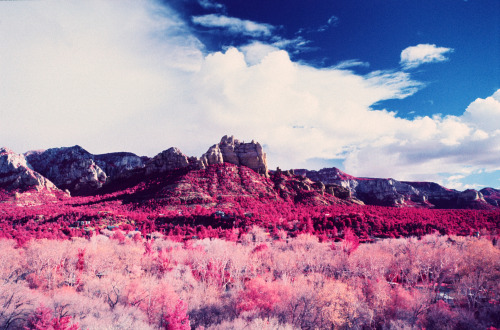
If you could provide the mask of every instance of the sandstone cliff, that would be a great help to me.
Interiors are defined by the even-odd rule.
[[[104,154],[94,155],[94,160],[97,165],[105,172],[107,177],[112,179],[119,176],[126,171],[133,170],[139,168],[143,168],[148,159],[147,157],[140,157],[132,153],[126,152],[117,152],[115,153],[110,153]]]
[[[162,173],[176,169],[181,168],[187,167],[189,165],[189,161],[188,157],[181,152],[178,148],[173,147],[163,151],[148,161],[145,165],[145,174],[148,175],[155,173]]]
[[[107,181],[107,175],[94,161],[93,155],[88,152],[80,146],[74,146],[72,147],[54,148],[44,151],[32,152],[26,153],[26,158],[33,169],[52,181],[57,187],[63,190],[67,189],[72,193],[81,194],[93,191],[101,187]]]
[[[393,179],[373,178],[358,178],[347,174],[336,168],[326,168],[318,171],[295,170],[295,173],[305,176],[314,181],[318,181],[326,184],[335,184],[348,189],[351,193],[352,197],[357,198],[369,205],[394,206],[412,206],[446,208],[487,208],[488,205],[481,192],[472,189],[461,192],[443,187],[438,184],[431,182],[418,182],[398,181]],[[494,205],[493,201],[489,204]]]
[[[57,189],[52,182],[30,168],[25,157],[23,155],[17,154],[6,148],[0,148],[0,188],[7,190],[12,190],[25,191],[33,189],[39,191],[46,189],[49,190],[55,190]]]
[[[259,143],[254,141],[247,143],[241,142],[233,137],[224,136],[218,144],[216,144],[209,148],[207,152],[200,157],[199,164],[200,168],[204,168],[209,165],[228,163],[236,165],[242,165],[248,167],[258,173],[268,177],[268,171],[266,155],[263,151],[262,147]]]
[[[496,207],[500,207],[500,191],[499,189],[489,188],[484,188],[479,191],[483,194],[485,201],[491,205]]]

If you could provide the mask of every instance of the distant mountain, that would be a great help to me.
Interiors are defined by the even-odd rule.
[[[336,168],[325,168],[318,171],[311,171],[303,169],[295,170],[295,173],[302,175],[314,181],[322,182],[325,184],[335,184],[343,187],[349,190],[352,196],[358,198],[366,204],[371,205],[406,207],[431,207],[446,209],[486,209],[494,207],[498,207],[500,198],[499,191],[491,188],[487,188],[480,191],[469,189],[462,192],[452,189],[446,188],[436,183],[430,182],[420,182],[398,181],[390,178],[386,179],[382,178],[358,178],[347,174]],[[489,194],[486,200],[483,194],[483,190]]]
[[[471,209],[485,209],[498,208],[500,204],[500,191],[492,188],[486,188],[479,191],[470,189],[462,192],[444,187],[432,182],[412,182],[381,178],[360,178],[347,174],[336,168],[327,168],[317,171],[302,169],[283,171],[279,169],[272,171],[268,170],[266,155],[258,142],[253,141],[246,143],[225,135],[219,143],[212,146],[200,158],[187,156],[174,147],[165,150],[152,158],[138,156],[132,153],[124,152],[94,155],[79,146],[55,148],[18,155],[5,148],[0,149],[0,188],[6,195],[31,190],[48,192],[66,190],[73,195],[87,196],[112,194],[112,199],[121,199],[125,203],[133,202],[154,204],[194,204],[213,205],[230,204],[238,200],[248,202],[252,200],[300,203],[308,205],[359,204],[399,207]]]

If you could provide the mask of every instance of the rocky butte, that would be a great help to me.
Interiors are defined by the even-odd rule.
[[[241,142],[233,137],[224,136],[219,143],[212,146],[206,153],[202,155],[199,161],[199,167],[203,168],[210,165],[226,163],[245,166],[264,176],[268,177],[268,169],[266,155],[263,151],[262,147],[259,143],[252,140],[250,143]]]

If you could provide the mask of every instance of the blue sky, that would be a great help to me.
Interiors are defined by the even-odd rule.
[[[122,0],[119,5],[93,0],[84,2],[50,0],[41,2],[0,2],[0,143],[20,153],[28,150],[79,144],[91,152],[100,153],[125,150],[151,156],[171,146],[177,146],[187,154],[199,156],[223,135],[230,134],[247,141],[254,139],[263,144],[271,167],[291,168],[336,166],[354,175],[433,181],[458,189],[500,186],[500,2],[496,0],[350,1],[191,0],[151,1]]]
[[[326,0],[315,0],[313,4],[303,1],[275,1],[257,0],[253,1],[200,1],[197,5],[190,1],[176,1],[176,7],[184,14],[187,21],[194,16],[213,15],[232,17],[272,26],[273,34],[255,37],[232,33],[222,28],[205,27],[201,24],[191,24],[196,34],[205,44],[207,51],[218,51],[230,45],[237,47],[256,39],[272,43],[274,38],[294,39],[302,38],[306,45],[299,47],[287,47],[293,61],[302,61],[317,67],[330,67],[347,60],[355,59],[365,64],[349,68],[357,73],[364,74],[374,70],[399,70],[400,55],[404,48],[421,44],[432,44],[449,49],[440,65],[424,65],[409,69],[413,79],[426,83],[426,88],[405,99],[380,102],[377,107],[397,111],[400,116],[411,118],[417,115],[431,115],[437,113],[460,115],[467,106],[478,97],[488,97],[500,88],[500,4],[497,0],[483,1],[431,0],[416,1],[398,0],[377,0],[373,1],[353,0],[334,1]]]

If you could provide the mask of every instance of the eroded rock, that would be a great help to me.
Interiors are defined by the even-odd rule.
[[[266,155],[263,151],[262,147],[258,142],[252,141],[248,143],[241,142],[233,137],[224,136],[218,144],[216,144],[209,148],[207,152],[200,157],[199,164],[200,168],[204,168],[209,165],[228,163],[246,166],[258,173],[268,177],[268,171]]]
[[[72,147],[54,148],[43,151],[30,152],[26,154],[26,158],[33,169],[52,181],[59,189],[63,190],[67,189],[73,194],[80,194],[89,192],[100,188],[107,181],[107,175],[94,161],[93,155],[88,152],[80,146],[74,146]]]
[[[6,148],[0,148],[0,188],[8,190],[17,190],[24,191],[32,189],[39,191],[46,189],[50,190],[57,189],[53,183],[39,173],[30,168],[24,155],[17,154]]]

